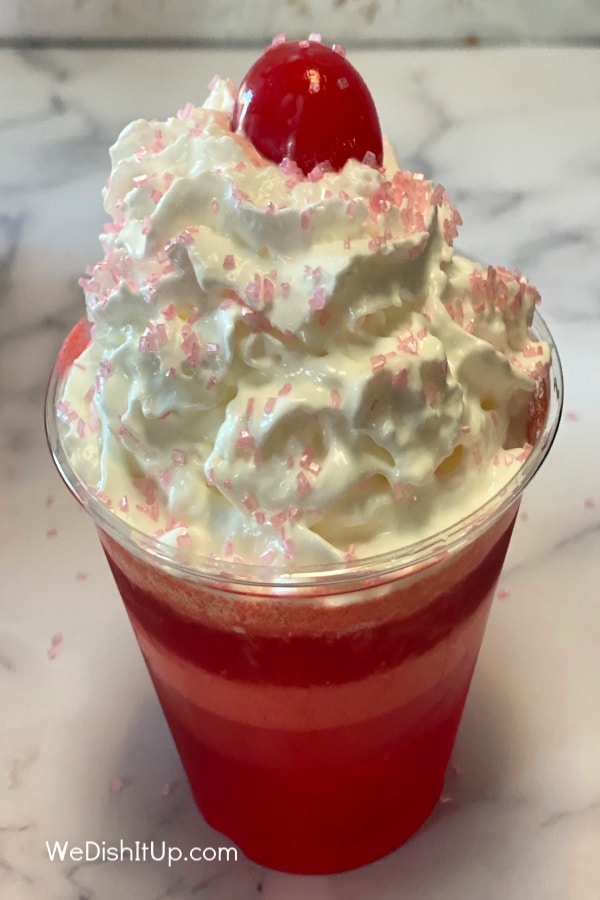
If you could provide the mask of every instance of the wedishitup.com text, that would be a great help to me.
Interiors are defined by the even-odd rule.
[[[238,861],[238,850],[234,847],[193,847],[185,851],[176,846],[172,846],[163,841],[142,841],[126,842],[122,839],[117,843],[110,844],[104,841],[99,842],[91,840],[77,846],[68,841],[45,842],[48,855],[51,861],[63,862],[67,860],[76,863],[105,862],[166,862],[169,867],[180,861],[207,862]]]

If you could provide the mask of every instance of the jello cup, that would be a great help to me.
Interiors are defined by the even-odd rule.
[[[55,369],[49,385],[46,412],[49,446],[58,469],[69,489],[92,517],[187,774],[196,803],[207,821],[259,864],[295,873],[329,873],[350,869],[380,858],[406,841],[427,818],[438,801],[483,636],[486,621],[524,489],[545,459],[557,430],[562,404],[562,379],[559,358],[554,352],[548,379],[542,383],[532,415],[533,450],[506,487],[474,512],[443,532],[394,552],[349,563],[288,570],[187,555],[125,524],[74,472],[61,444],[56,412],[63,376]],[[545,325],[536,313],[534,335],[552,343]]]

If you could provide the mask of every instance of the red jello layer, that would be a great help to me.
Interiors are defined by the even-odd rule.
[[[322,586],[314,596],[304,588],[297,597],[257,596],[204,580],[182,582],[138,559],[101,533],[101,538],[199,806],[209,822],[237,842],[250,857],[267,866],[298,872],[330,872],[355,867],[383,855],[407,839],[428,815],[438,798],[483,634],[492,595],[508,545],[518,504],[456,556],[445,556],[392,582],[352,584],[329,605]]]

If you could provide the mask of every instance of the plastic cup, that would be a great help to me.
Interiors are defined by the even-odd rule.
[[[195,800],[206,820],[261,865],[296,873],[329,873],[350,869],[380,858],[406,841],[427,818],[438,801],[485,629],[486,621],[524,489],[546,457],[558,426],[562,405],[562,372],[556,353],[531,421],[536,433],[533,450],[507,486],[483,506],[442,533],[394,552],[348,564],[287,572],[262,565],[237,564],[185,555],[126,525],[73,471],[60,443],[56,407],[64,375],[55,370],[50,380],[46,408],[47,435],[54,461],[67,486],[92,517],[187,774]],[[532,333],[551,343],[551,336],[537,312]]]

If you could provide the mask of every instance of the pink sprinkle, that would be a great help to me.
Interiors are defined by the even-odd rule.
[[[587,497],[584,501],[584,508],[591,509],[595,508],[596,504],[595,499],[592,497]]]
[[[285,33],[281,32],[274,36],[271,43],[271,46],[276,46],[278,45],[286,42],[286,38]]]
[[[404,331],[399,334],[397,338],[397,343],[398,349],[412,355],[416,355],[418,350],[416,339],[411,331]]]
[[[431,203],[436,206],[441,206],[445,203],[447,199],[447,195],[444,188],[441,184],[437,184],[432,194],[431,199]]]
[[[57,528],[49,528],[46,532],[47,539],[48,538],[53,538],[57,536],[58,532]]]
[[[539,344],[529,344],[524,347],[522,352],[525,358],[530,358],[544,354],[543,353],[543,347]]]
[[[288,382],[286,382],[280,389],[278,392],[279,397],[280,396],[285,396],[291,392],[292,388],[292,384]]]
[[[343,242],[343,246],[345,250],[350,250],[351,248],[351,242],[349,238],[345,238]]]
[[[133,483],[136,488],[144,497],[146,503],[151,504],[155,502],[156,494],[156,490],[154,482],[152,479],[145,477],[138,477],[133,479]]]
[[[505,454],[504,460],[505,464],[506,467],[510,467],[514,464],[515,460],[515,458],[513,454],[509,452]]]
[[[364,165],[368,166],[372,168],[377,168],[377,160],[375,154],[370,150],[365,153],[362,161]],[[338,83],[339,86],[339,80]]]
[[[273,202],[272,201],[268,201],[265,207],[265,211],[267,215],[273,215],[275,212],[275,207]]]
[[[270,520],[272,527],[278,528],[285,524],[287,520],[287,512],[281,511],[273,515]]]
[[[405,489],[403,482],[394,482],[392,488],[393,495],[395,500],[398,501],[402,499],[404,495]]]
[[[227,271],[231,270],[235,268],[235,257],[231,254],[227,254],[223,260],[223,269]]]
[[[157,502],[154,502],[146,505],[140,504],[136,504],[136,509],[149,517],[154,522],[158,521],[159,515],[159,508]]]
[[[508,598],[510,595],[509,591],[503,588],[497,592],[497,597],[501,600]]]
[[[333,408],[338,409],[342,406],[342,400],[340,392],[338,389],[335,388],[330,390],[330,401]]]
[[[113,370],[110,361],[102,359],[99,364],[99,373],[102,379],[106,379],[111,375]]]
[[[301,516],[302,512],[300,508],[296,506],[293,506],[288,509],[287,514],[288,519],[291,523],[295,521]]]
[[[176,540],[177,546],[181,549],[190,549],[193,544],[192,538],[188,532],[185,532],[177,536]]]
[[[219,210],[219,204],[217,200],[213,199],[211,202],[211,208],[214,213],[217,213]]]
[[[296,489],[298,494],[302,496],[306,494],[310,491],[311,487],[310,483],[307,478],[303,471],[300,471],[296,476],[297,487]]]
[[[276,557],[276,553],[274,549],[270,549],[265,551],[260,555],[260,559],[264,564],[269,565],[273,563]]]
[[[579,417],[577,413],[573,411],[567,411],[565,415],[566,419],[569,421],[574,422],[579,421]]]
[[[526,443],[520,453],[516,456],[516,460],[521,463],[523,463],[527,460],[531,453],[533,448],[529,443]]]
[[[166,321],[170,321],[174,319],[177,315],[177,308],[174,303],[170,303],[166,308],[162,310],[162,315]]]
[[[223,547],[223,555],[226,557],[231,556],[233,553],[234,547],[232,539],[229,538],[224,542]]]
[[[206,351],[208,355],[218,355],[220,351],[220,347],[219,343],[215,342],[208,342],[206,346]]]
[[[243,495],[242,501],[243,505],[250,511],[253,512],[258,509],[259,505],[257,498],[251,493],[248,492]]]
[[[173,173],[168,171],[166,173],[165,171],[163,178],[164,178],[165,188],[168,189],[171,185],[173,182],[175,177]]]
[[[380,371],[386,366],[386,356],[382,354],[377,354],[370,357],[370,362],[373,373]]]
[[[161,796],[166,797],[170,795],[174,791],[177,786],[177,781],[171,781],[173,782],[168,782],[162,785],[160,792]]]
[[[319,33],[314,33],[314,32],[309,34],[308,40],[311,41],[319,43],[323,42],[322,41],[322,35]]]
[[[301,229],[305,231],[309,230],[311,227],[311,222],[314,212],[313,208],[309,208],[302,211],[301,216]]]
[[[261,526],[265,524],[266,520],[266,516],[264,512],[260,511],[257,511],[253,514],[255,515],[255,519],[258,525]]]
[[[327,294],[325,289],[322,287],[316,288],[316,290],[311,298],[310,297],[309,305],[312,310],[322,310],[325,306],[327,298]]]
[[[264,406],[264,415],[270,415],[273,411],[275,407],[276,403],[276,397],[269,397],[266,402]]]
[[[117,234],[121,232],[124,226],[123,223],[118,222],[109,222],[104,224],[104,232],[108,234],[113,233]],[[87,285],[83,284],[81,286],[85,287]],[[90,281],[88,288],[92,283]],[[89,288],[92,290],[95,288]]]
[[[158,345],[155,334],[151,333],[146,333],[140,336],[138,344],[138,350],[140,354],[156,351]]]
[[[46,503],[45,504],[47,508],[51,507],[53,504],[55,499],[53,495],[48,495],[46,499]]]
[[[528,521],[529,521],[529,513],[525,511],[523,511],[520,515],[520,519],[525,522]]]
[[[156,205],[158,204],[163,195],[161,191],[156,188],[155,188],[150,192],[150,197],[152,201]]]
[[[161,487],[167,493],[172,485],[172,476],[170,471],[167,467],[159,470],[158,480]]]
[[[482,456],[481,451],[479,447],[475,446],[472,450],[472,457],[474,461],[477,466],[481,465],[482,460]]]
[[[354,544],[350,544],[347,548],[344,555],[345,562],[351,562],[355,561],[356,557],[356,549]]]
[[[111,794],[118,794],[122,792],[125,786],[124,781],[120,778],[113,776],[110,782],[109,789]]]
[[[287,538],[283,540],[284,556],[289,560],[295,559],[296,551],[295,542],[291,539]]]
[[[255,443],[254,439],[250,433],[247,429],[244,428],[240,430],[239,435],[236,440],[235,444],[237,448],[245,451],[249,451],[254,449]]]
[[[126,495],[123,495],[123,496],[119,502],[119,507],[123,512],[127,512],[129,508],[129,503],[128,499]]]
[[[75,574],[75,580],[79,582],[87,581],[88,577],[88,573],[78,570]]]
[[[426,401],[429,406],[433,406],[435,403],[439,395],[439,389],[437,385],[428,381],[424,386],[424,390]]]
[[[341,90],[345,90],[349,87],[349,83],[347,78],[343,77],[339,77],[341,78],[338,78],[336,83],[338,88]]]
[[[406,386],[408,382],[408,369],[405,368],[395,372],[392,378],[392,386],[397,389]]]
[[[305,449],[300,458],[300,466],[305,469],[309,468],[314,458],[314,451],[311,449]]]
[[[188,101],[185,106],[177,112],[177,117],[181,119],[189,119],[192,114],[194,110],[194,104]]]
[[[149,216],[145,216],[142,222],[142,226],[141,230],[143,235],[149,234],[152,225],[151,220]]]
[[[197,234],[198,229],[194,227],[189,227],[183,229],[180,233],[177,238],[177,243],[185,246],[189,246],[194,243],[194,234]]]
[[[227,490],[231,490],[232,486],[232,481],[229,479],[225,479],[223,483],[223,487]]]
[[[336,43],[335,42],[332,46],[332,50],[340,55],[340,56],[345,57],[347,52],[345,47],[343,45]]]
[[[265,277],[263,281],[263,296],[264,300],[268,303],[272,301],[274,296],[274,286],[272,282],[269,278]]]
[[[63,634],[61,632],[57,632],[52,636],[51,641],[51,647],[57,647],[63,642],[64,638]]]
[[[168,337],[165,325],[161,323],[156,326],[156,336],[158,347],[164,347],[168,342]]]

